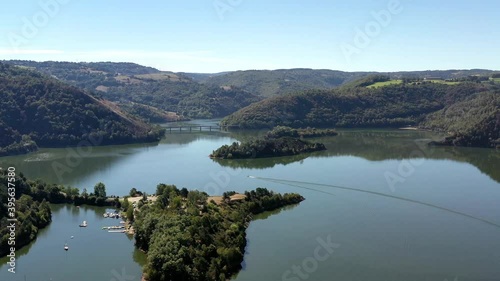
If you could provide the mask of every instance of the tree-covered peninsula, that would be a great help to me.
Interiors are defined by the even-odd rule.
[[[154,281],[180,280],[189,281],[216,280],[227,280],[241,269],[246,243],[246,229],[253,215],[301,202],[305,199],[297,194],[278,194],[261,187],[236,197],[234,192],[226,193],[221,198],[213,199],[208,197],[206,193],[195,191],[184,192],[171,185],[160,184],[157,188],[157,200],[143,205],[135,212],[133,225],[135,229],[136,246],[147,252],[147,260],[144,270],[145,280]]]
[[[0,257],[4,256],[10,253],[11,246],[18,249],[26,245],[35,239],[39,230],[48,225],[51,221],[51,209],[46,199],[34,199],[33,197],[39,190],[37,186],[32,186],[33,183],[28,182],[23,176],[9,176],[7,170],[0,170]],[[12,223],[9,219],[16,219],[15,227],[10,227]],[[13,237],[10,233],[16,233]],[[15,239],[10,238],[15,237]]]

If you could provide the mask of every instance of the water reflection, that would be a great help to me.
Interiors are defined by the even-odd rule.
[[[277,165],[287,165],[296,162],[300,162],[309,157],[315,158],[339,156],[356,156],[372,161],[381,161],[394,159],[398,160],[419,158],[432,159],[445,159],[469,163],[475,166],[495,181],[500,182],[500,169],[496,168],[500,165],[500,151],[492,149],[480,148],[450,147],[440,147],[428,146],[429,141],[442,139],[442,135],[430,132],[391,130],[343,130],[335,137],[314,138],[314,141],[326,144],[327,150],[323,151],[298,155],[287,157],[252,159],[227,160],[215,159],[213,160],[222,166],[234,168],[261,169],[271,168]],[[245,132],[238,132],[230,135],[236,139],[242,141],[256,136]]]
[[[78,154],[77,149],[73,148],[42,149],[31,154],[5,157],[0,157],[0,166],[14,166],[18,170],[23,171],[25,175],[32,179],[41,178],[50,183],[65,184],[69,182],[76,182],[99,171],[111,169],[116,163],[134,155],[145,152],[157,146],[159,143],[148,143],[144,144],[138,144],[111,146],[92,147],[91,153]]]
[[[229,132],[205,132],[168,134],[158,143],[99,147],[95,147],[89,155],[76,159],[69,159],[78,163],[71,170],[65,171],[59,178],[53,166],[55,162],[65,164],[69,154],[67,149],[43,149],[32,154],[0,158],[0,166],[14,166],[30,178],[40,178],[52,183],[80,185],[85,182],[88,186],[75,186],[81,189],[85,187],[89,189],[96,183],[90,180],[97,177],[102,179],[107,174],[117,169],[134,171],[133,163],[164,165],[166,161],[187,162],[191,159],[205,158],[220,145],[230,143],[234,141],[244,141],[262,135],[265,131],[233,131]],[[265,169],[297,163],[301,163],[307,158],[319,158],[339,156],[351,156],[360,157],[371,161],[398,160],[415,158],[438,159],[446,159],[469,163],[475,166],[494,180],[500,183],[500,170],[495,168],[500,165],[500,152],[492,149],[448,147],[431,147],[427,146],[428,141],[441,139],[442,135],[429,132],[390,130],[339,130],[339,135],[335,137],[327,137],[314,139],[314,141],[322,142],[328,147],[326,151],[302,154],[288,157],[236,160],[213,160],[220,166],[233,168],[260,169]],[[216,121],[205,121],[209,124],[216,124]],[[185,169],[185,166],[178,166],[179,169]]]
[[[295,209],[300,204],[294,204],[296,205],[291,205],[283,207],[279,209],[273,210],[275,211],[270,211],[259,214],[253,217],[252,221],[265,220],[271,216],[279,214],[282,212],[289,211]]]

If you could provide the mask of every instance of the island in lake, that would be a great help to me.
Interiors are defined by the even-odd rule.
[[[312,128],[302,129],[293,129],[289,127],[282,126],[278,126],[265,134],[264,138],[242,142],[243,143],[234,142],[230,145],[224,145],[214,151],[210,155],[211,158],[227,159],[237,159],[258,158],[271,157],[290,156],[310,152],[326,150],[325,144],[319,143],[315,143],[303,140],[302,138],[325,136],[333,136],[338,134],[334,130],[328,129],[321,130]]]

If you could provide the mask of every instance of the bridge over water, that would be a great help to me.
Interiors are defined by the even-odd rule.
[[[166,131],[170,133],[175,132],[192,132],[213,131],[226,131],[229,129],[236,129],[240,127],[238,126],[231,126],[211,125],[210,126],[204,125],[206,126],[200,125],[186,125],[184,126],[179,126],[165,127]]]

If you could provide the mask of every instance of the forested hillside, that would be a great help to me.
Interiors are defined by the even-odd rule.
[[[177,82],[165,80],[152,83],[140,83],[121,85],[123,86],[109,88],[102,96],[114,101],[119,101],[123,102],[130,101],[156,107],[167,111],[176,112],[178,115],[193,118],[213,118],[226,116],[250,104],[261,100],[261,98],[240,89],[232,87],[219,87],[202,85],[195,82]]]
[[[124,113],[117,107],[89,95],[79,89],[65,84],[34,71],[19,68],[0,63],[0,129],[2,133],[0,137],[0,155],[23,153],[36,149],[36,145],[45,147],[75,145],[84,140],[92,140],[94,145],[120,144],[124,143],[156,141],[162,136],[162,130],[154,128],[139,120]]]
[[[4,62],[35,69],[53,76],[67,83],[96,93],[104,98],[124,104],[128,102],[150,106],[185,117],[194,118],[207,118],[224,117],[252,103],[268,97],[272,97],[311,90],[330,90],[364,77],[368,75],[385,75],[393,79],[399,79],[403,77],[438,77],[444,79],[453,79],[475,75],[491,75],[493,71],[480,69],[466,70],[423,71],[382,73],[368,72],[348,72],[332,70],[298,69],[232,71],[212,74],[196,73],[176,73],[130,63],[99,62],[95,63],[43,62],[13,60]],[[149,114],[140,116],[147,119]]]
[[[420,125],[421,127],[434,130],[449,132],[451,136],[447,137],[441,144],[449,145],[464,146],[495,147],[500,147],[500,90],[484,93],[476,94],[461,102],[456,103],[428,116]]]
[[[109,62],[89,63],[54,62],[14,61],[5,61],[8,63],[38,70],[60,80],[91,92],[106,99],[126,105],[133,101],[137,106],[141,104],[151,107],[155,107],[163,111],[171,112],[178,115],[180,120],[186,117],[193,118],[210,118],[223,117],[237,110],[261,99],[249,92],[235,87],[222,87],[215,85],[207,85],[201,84],[182,74],[163,71],[131,63],[113,63]],[[143,118],[151,120],[151,111],[145,112],[143,106],[142,110],[135,110]]]
[[[243,128],[270,128],[277,125],[296,127],[394,127],[410,125],[417,125],[428,114],[442,109],[475,93],[487,90],[486,86],[478,83],[463,83],[453,86],[431,83],[417,85],[405,84],[372,89],[361,87],[350,87],[329,91],[312,91],[268,99],[245,108],[223,119],[222,124],[232,126],[239,126]]]
[[[362,77],[371,73],[365,72],[357,72],[353,73],[340,71],[328,70],[296,69],[283,69],[281,70],[253,70],[229,72],[223,75],[215,75],[201,80],[205,83],[210,85],[235,86],[246,90],[259,96],[268,97],[279,96],[284,94],[314,89],[324,89],[324,90],[336,88],[344,83]]]
[[[140,118],[149,123],[160,123],[182,121],[190,120],[185,117],[174,112],[170,112],[160,109],[156,107],[150,106],[144,104],[126,101],[122,102],[118,102],[117,106],[127,113],[134,115]]]
[[[8,170],[0,170],[0,257],[9,254],[10,247],[14,246],[17,250],[35,239],[38,233],[39,229],[43,228],[51,222],[51,212],[50,207],[45,199],[34,200],[31,194],[38,189],[35,187],[31,187],[30,183],[22,176],[8,177]],[[9,244],[10,231],[7,227],[10,223],[6,220],[11,218],[18,219],[17,226],[15,230],[15,245]],[[8,196],[9,192],[8,185],[10,177],[15,180],[11,182],[15,188],[15,197]],[[15,213],[8,209],[15,205]],[[9,207],[9,201],[11,204]]]
[[[493,71],[480,69],[464,70],[409,71],[405,72],[375,73],[377,72],[347,72],[331,70],[301,69],[282,69],[280,70],[252,70],[231,72],[206,76],[194,75],[192,77],[206,84],[222,86],[236,86],[255,94],[265,97],[272,97],[286,94],[315,89],[321,89],[326,90],[336,88],[370,75],[386,76],[393,79],[399,79],[407,77],[437,77],[443,79],[456,79],[476,75],[491,75]]]

